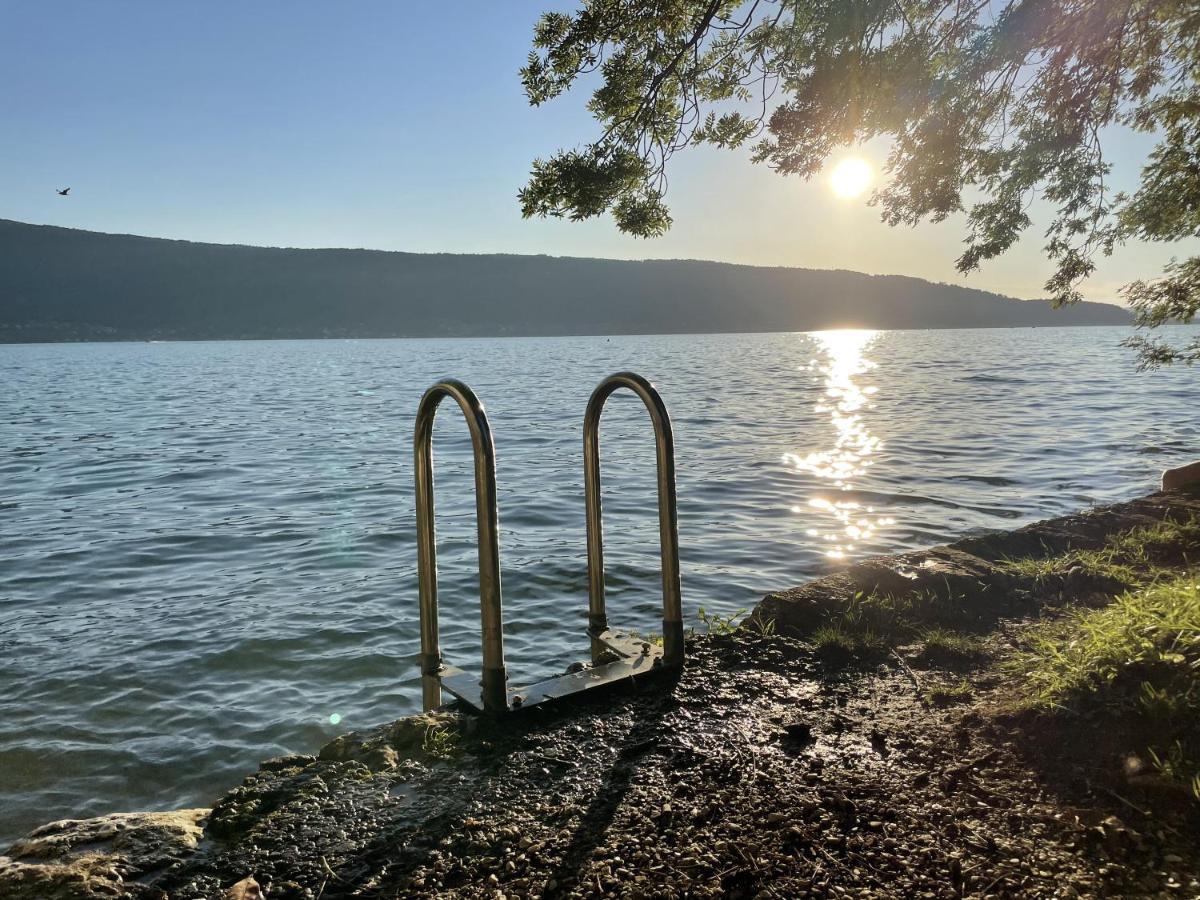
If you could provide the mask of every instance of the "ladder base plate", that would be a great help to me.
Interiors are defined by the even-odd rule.
[[[508,711],[514,711],[663,669],[663,647],[623,633],[607,630],[591,638],[603,646],[613,660],[542,680],[526,686],[509,686],[507,692]],[[478,678],[453,666],[444,664],[437,678],[442,688],[478,711],[484,711],[481,688]]]

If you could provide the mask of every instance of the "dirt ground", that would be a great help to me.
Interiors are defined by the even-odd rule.
[[[1119,768],[1089,770],[1099,759],[1050,766],[1056,748],[1039,744],[1020,724],[985,712],[1007,687],[987,666],[966,676],[977,689],[973,701],[940,708],[923,702],[916,689],[950,673],[891,665],[832,670],[801,642],[739,633],[694,641],[687,669],[679,679],[519,719],[502,728],[479,728],[456,747],[451,759],[395,766],[369,741],[329,751],[362,760],[302,762],[298,770],[270,772],[248,793],[261,799],[269,784],[288,801],[234,822],[245,797],[214,810],[217,833],[227,826],[225,848],[192,861],[161,885],[173,897],[207,896],[250,873],[275,897],[828,897],[1200,897],[1200,820],[1187,803],[1162,804],[1119,786]],[[349,811],[342,787],[348,779],[359,785],[358,816]]]

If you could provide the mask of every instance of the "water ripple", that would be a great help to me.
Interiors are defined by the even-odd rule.
[[[586,605],[581,418],[590,389],[609,372],[634,368],[656,381],[676,420],[684,606],[728,613],[850,559],[911,548],[1135,495],[1151,486],[1161,468],[1200,456],[1195,373],[1136,374],[1116,328],[557,339],[281,342],[0,346],[5,385],[0,402],[0,842],[51,817],[207,803],[268,754],[311,751],[334,734],[411,713],[420,703],[410,428],[421,391],[445,372],[467,380],[487,403],[497,439],[507,656],[513,678],[525,680],[585,654]],[[614,622],[653,632],[660,617],[653,443],[645,412],[633,396],[617,394],[604,413],[602,437],[610,614]],[[479,629],[471,459],[465,424],[447,409],[435,434],[443,644],[447,657],[467,668],[478,664]]]

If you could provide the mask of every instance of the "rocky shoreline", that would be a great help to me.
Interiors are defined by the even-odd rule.
[[[920,552],[868,560],[799,588],[765,597],[745,627],[690,638],[684,672],[490,722],[446,710],[339,737],[315,755],[272,759],[207,810],[119,815],[45,825],[0,856],[0,898],[28,898],[378,898],[428,896],[497,897],[727,897],[1200,896],[1200,816],[1197,804],[1153,784],[1131,782],[1102,741],[1092,753],[1006,709],[1012,679],[996,661],[1012,648],[1024,627],[1069,602],[1102,602],[1122,588],[1077,570],[1032,582],[1004,562],[1103,546],[1113,535],[1168,519],[1200,518],[1200,488],[1190,487]],[[836,610],[876,593],[954,599],[985,647],[977,660],[931,660],[899,642],[872,656],[847,662],[810,640]],[[1086,738],[1087,721],[1069,725]]]

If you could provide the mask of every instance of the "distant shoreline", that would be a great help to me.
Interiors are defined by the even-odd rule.
[[[72,344],[216,343],[231,342],[350,341],[398,341],[528,339],[627,338],[634,337],[707,337],[772,334],[808,334],[838,330],[890,332],[928,331],[1023,330],[1025,329],[1086,328],[1134,329],[1132,325],[1105,323],[1076,323],[1060,325],[997,325],[891,328],[866,326],[848,326],[828,329],[747,331],[566,333],[560,334],[530,334],[518,333],[500,334],[347,336],[289,336],[265,337],[247,336],[225,337],[174,337],[66,338],[59,340],[30,339],[26,340],[0,339],[0,345],[22,346]],[[1200,321],[1189,326],[1200,328]]]
[[[220,340],[582,336],[807,332],[854,325],[879,330],[1132,324],[1132,314],[1117,305],[1088,301],[1055,310],[1046,300],[1022,300],[982,290],[895,275],[872,275],[841,270],[765,267],[702,261],[640,261],[512,255],[465,255],[329,249],[297,250],[197,243],[33,225],[0,219],[0,343],[136,340]]]

